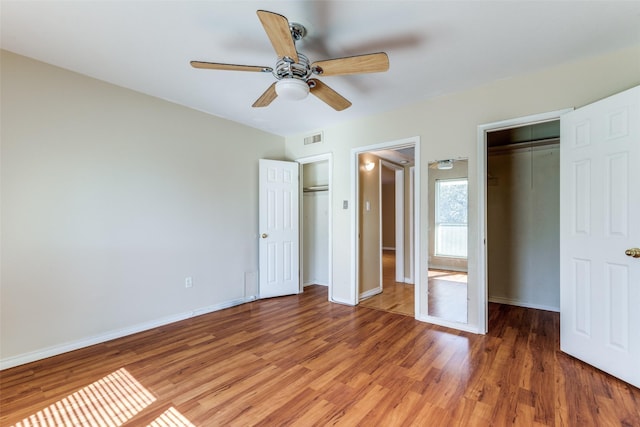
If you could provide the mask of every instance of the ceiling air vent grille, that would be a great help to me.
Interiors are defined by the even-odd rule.
[[[318,143],[322,143],[323,139],[323,134],[324,133],[320,132],[319,133],[308,136],[304,138],[304,145],[314,144]]]

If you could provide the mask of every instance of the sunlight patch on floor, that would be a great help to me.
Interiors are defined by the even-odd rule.
[[[122,368],[85,387],[16,424],[15,427],[103,426],[115,427],[120,426],[132,418],[157,399],[145,388],[125,369]],[[158,424],[158,426],[189,426],[192,424]]]
[[[452,282],[467,283],[467,272],[448,271],[442,270],[428,269],[428,275],[429,279],[440,279]]]
[[[148,425],[147,427],[195,427],[195,425],[193,424],[176,409],[173,407],[171,407],[162,414]]]

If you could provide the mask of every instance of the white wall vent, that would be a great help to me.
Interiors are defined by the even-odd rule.
[[[322,143],[323,139],[323,134],[324,133],[321,132],[308,136],[304,138],[304,145],[314,144],[318,143]]]

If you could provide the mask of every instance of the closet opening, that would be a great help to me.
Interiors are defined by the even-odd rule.
[[[298,160],[301,166],[301,200],[300,273],[300,278],[303,288],[312,285],[329,286],[329,300],[331,300],[331,202],[331,155],[321,155]]]
[[[560,120],[542,122],[486,132],[486,241],[488,302],[506,304],[553,311],[560,311],[559,225],[560,221],[559,205],[560,173]]]

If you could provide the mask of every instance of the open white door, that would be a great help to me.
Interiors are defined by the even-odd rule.
[[[260,159],[259,166],[259,298],[265,298],[285,295],[296,294],[300,292],[299,279],[299,165],[295,162],[290,162]]]
[[[636,87],[561,116],[560,253],[561,350],[640,388],[640,259],[624,253],[629,249],[640,246],[640,184],[637,175],[640,164],[640,87]]]

